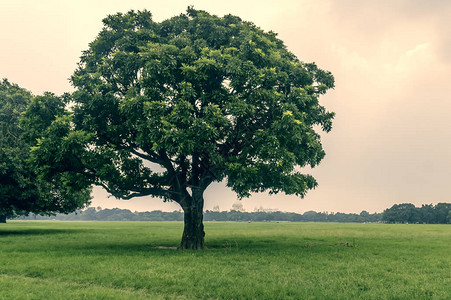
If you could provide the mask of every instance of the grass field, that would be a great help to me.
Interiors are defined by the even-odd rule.
[[[204,251],[181,251],[171,248],[179,244],[183,223],[142,222],[39,222],[12,221],[0,225],[0,299],[372,299],[451,299],[451,225],[395,225],[373,224],[299,223],[206,223],[206,242],[209,249]]]

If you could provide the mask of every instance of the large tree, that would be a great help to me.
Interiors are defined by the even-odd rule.
[[[64,113],[64,101],[60,98],[48,93],[43,96],[33,97],[30,92],[4,79],[0,84],[0,222],[6,222],[6,218],[32,213],[41,214],[50,214],[58,212],[68,213],[83,207],[90,199],[90,189],[85,185],[76,187],[60,179],[67,178],[67,174],[61,173],[54,176],[52,180],[48,181],[37,175],[34,165],[30,160],[30,147],[37,142],[37,138],[41,136],[58,115]],[[29,112],[33,110],[33,119],[25,118],[20,122],[28,107]],[[75,190],[67,190],[69,186]],[[39,106],[41,111],[36,110]]]
[[[17,210],[14,204],[16,199],[20,199],[22,196],[18,187],[27,185],[24,177],[21,158],[23,158],[26,151],[21,146],[19,139],[21,132],[19,125],[20,112],[24,111],[31,99],[31,93],[4,79],[0,83],[0,223],[6,222],[6,218],[14,215]]]
[[[43,139],[34,153],[45,171],[54,173],[65,164],[95,184],[103,187],[115,197],[125,199],[148,195],[179,203],[184,212],[184,229],[180,249],[197,249],[205,247],[203,222],[204,191],[212,182],[226,180],[227,185],[241,197],[247,197],[252,192],[286,193],[301,196],[318,184],[313,177],[301,172],[301,168],[307,165],[315,167],[325,156],[317,129],[329,132],[334,115],[319,104],[318,97],[334,86],[334,79],[330,72],[321,70],[313,63],[300,62],[272,32],[265,32],[253,24],[231,15],[220,17],[189,8],[187,12],[159,23],[153,21],[148,11],[111,15],[103,20],[104,27],[82,56],[78,67],[71,79],[76,90],[73,94],[73,115],[65,130],[55,131],[52,138]],[[48,152],[60,160],[50,161]]]

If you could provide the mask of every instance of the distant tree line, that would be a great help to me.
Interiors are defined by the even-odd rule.
[[[437,224],[451,224],[451,203],[439,203],[435,205],[430,204],[426,205],[422,205],[421,207],[416,207],[412,204],[408,203],[402,204],[395,204],[390,208],[385,210],[382,214],[382,221],[389,223],[414,223]]]
[[[284,221],[291,222],[318,222],[375,223],[379,222],[390,223],[416,223],[439,224],[447,224],[451,223],[451,203],[439,203],[436,205],[423,205],[417,208],[413,204],[407,203],[405,204],[396,204],[380,213],[370,213],[366,211],[359,213],[335,213],[308,211],[302,214],[293,212],[267,211],[261,210],[253,212],[248,212],[236,210],[226,211],[217,211],[207,210],[204,215],[204,221],[223,221],[256,222]],[[182,211],[164,212],[159,210],[142,212],[137,211],[133,212],[127,209],[106,209],[90,207],[84,210],[79,210],[70,214],[58,214],[51,216],[32,215],[19,217],[18,220],[50,220],[73,221],[183,221],[184,216]]]
[[[300,214],[291,212],[271,211],[267,211],[245,212],[236,210],[226,211],[215,211],[207,210],[204,215],[204,221],[230,221],[253,222],[283,221],[292,222],[381,222],[381,214],[377,213],[373,214],[363,211],[359,214],[351,213],[331,213],[310,211]],[[80,210],[70,214],[59,214],[52,216],[42,216],[36,215],[24,216],[17,219],[24,220],[55,220],[68,221],[72,220],[101,221],[183,221],[184,216],[182,211],[164,212],[159,210],[147,212],[133,212],[127,209],[104,209],[91,207],[85,210]]]
[[[121,209],[117,208],[109,209],[105,209],[90,207],[84,210],[79,210],[70,214],[57,214],[53,216],[41,216],[37,215],[23,216],[16,219],[22,220],[49,220],[72,221],[183,221],[184,216],[182,211],[164,212],[159,210],[142,212],[137,211],[133,212],[127,209]]]
[[[205,221],[251,221],[255,222],[276,221],[301,222],[379,222],[381,219],[381,215],[377,213],[373,214],[363,211],[359,214],[353,213],[333,213],[309,211],[302,214],[291,212],[272,211],[270,212],[261,211],[253,212],[244,212],[233,210],[229,211],[207,211],[205,214]]]

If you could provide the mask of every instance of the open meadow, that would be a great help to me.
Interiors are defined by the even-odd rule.
[[[376,224],[307,223],[223,223],[209,222],[205,224],[207,251],[174,250],[180,241],[183,224],[178,222],[76,222],[11,221],[0,226],[0,299],[451,299],[451,225],[398,225]]]

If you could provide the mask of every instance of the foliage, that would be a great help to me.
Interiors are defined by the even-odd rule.
[[[407,203],[403,204],[396,204],[389,208],[385,210],[382,215],[382,220],[389,223],[415,223],[438,224],[447,224],[451,223],[451,219],[450,215],[451,211],[451,203],[439,203],[434,206],[432,204],[428,205],[423,205],[420,207],[415,207],[413,204]]]
[[[451,232],[448,226],[436,225],[346,224],[328,223],[229,223],[210,222],[205,225],[209,233],[207,239],[209,249],[205,251],[177,251],[170,247],[177,243],[183,223],[179,222],[124,222],[119,225],[115,222],[37,222],[12,221],[0,228],[0,299],[370,299],[448,299],[451,291],[449,276],[451,257],[448,253],[451,246]]]
[[[329,132],[333,113],[327,113],[318,102],[318,96],[333,86],[333,77],[314,65],[299,62],[272,33],[266,33],[255,26],[230,15],[219,18],[201,11],[189,10],[186,14],[158,23],[153,22],[149,12],[132,12],[110,16],[104,20],[105,27],[83,56],[79,68],[71,79],[78,90],[74,95],[76,128],[93,134],[89,155],[92,175],[114,195],[123,198],[148,194],[180,202],[179,197],[186,197],[189,187],[206,187],[210,182],[228,177],[228,184],[241,196],[248,196],[249,192],[269,190],[274,193],[281,191],[291,194],[304,195],[307,189],[317,186],[313,178],[295,171],[294,166],[317,165],[324,155],[318,136],[312,125],[320,125]],[[166,172],[154,172],[144,164],[146,160],[161,166]]]
[[[318,185],[313,177],[302,173],[300,169],[305,166],[315,167],[325,156],[316,127],[329,131],[334,114],[326,111],[318,102],[318,97],[334,86],[334,78],[329,72],[321,70],[313,63],[304,63],[298,60],[272,32],[265,32],[253,24],[231,15],[220,17],[189,8],[186,13],[158,23],[153,21],[148,11],[111,15],[103,20],[104,28],[83,54],[78,68],[72,77],[72,82],[77,90],[73,95],[74,107],[73,129],[68,124],[49,139],[41,141],[37,152],[44,173],[57,171],[63,161],[73,158],[78,169],[76,174],[84,174],[84,179],[74,176],[71,180],[89,180],[79,185],[91,183],[102,186],[115,197],[125,199],[148,195],[179,203],[185,212],[185,238],[192,237],[203,247],[202,211],[204,190],[214,181],[227,180],[227,184],[241,197],[247,197],[252,192],[286,193],[301,196]],[[70,154],[64,146],[54,147],[68,140],[73,150]],[[61,158],[52,162],[45,153]]]
[[[32,205],[36,197],[36,190],[31,186],[27,177],[28,171],[25,166],[24,161],[27,156],[27,151],[20,139],[23,130],[19,126],[19,121],[20,115],[25,109],[32,97],[31,93],[4,79],[0,83],[0,215],[8,217],[18,214],[21,214],[31,208],[29,205]]]
[[[46,211],[65,213],[72,212],[79,208],[83,208],[90,203],[91,186],[88,178],[85,178],[78,154],[84,151],[79,142],[89,137],[81,136],[79,132],[71,130],[73,124],[72,120],[73,116],[66,108],[69,101],[69,95],[58,97],[51,93],[46,93],[42,96],[34,97],[21,118],[21,124],[25,130],[22,138],[31,146],[30,161],[38,179],[41,198],[45,199],[47,204]],[[46,149],[40,146],[46,144]]]
[[[204,212],[204,221],[227,221],[250,222],[287,221],[288,222],[330,222],[353,223],[377,223],[381,222],[390,223],[414,223],[437,224],[447,224],[451,223],[451,203],[439,203],[435,205],[423,205],[420,207],[416,207],[412,204],[407,203],[405,204],[397,204],[387,209],[382,213],[369,213],[363,210],[360,214],[350,213],[335,213],[308,211],[302,214],[292,212],[270,211],[259,210],[253,212],[249,212],[233,209],[229,211],[208,210]],[[104,209],[91,207],[85,210],[79,210],[72,214],[61,214],[51,217],[37,216],[21,217],[20,220],[49,220],[53,219],[58,220],[88,220],[111,221],[183,221],[183,215],[180,211],[166,212],[161,211],[141,212],[132,212],[127,209]]]
[[[34,98],[30,92],[4,79],[0,84],[0,215],[4,217],[11,217],[30,213],[41,214],[49,214],[59,212],[71,212],[78,208],[82,208],[89,200],[89,192],[85,193],[79,190],[68,189],[69,185],[65,179],[64,175],[59,175],[47,181],[37,175],[36,165],[32,162],[30,154],[30,147],[36,143],[36,139],[45,133],[45,128],[55,121],[55,117],[64,111],[64,105],[61,99],[49,93]],[[35,119],[40,116],[40,120]]]
[[[291,212],[282,212],[278,211],[272,212],[259,211],[253,212],[246,212],[234,210],[228,211],[211,211],[208,210],[204,212],[204,221],[230,221],[253,222],[283,221],[290,222],[361,222],[359,223],[367,222],[372,223],[381,221],[381,213],[368,214],[338,213],[332,213],[308,211],[303,214]],[[20,220],[56,220],[67,221],[72,220],[107,221],[183,221],[183,213],[179,211],[167,212],[160,211],[140,212],[132,212],[127,209],[121,209],[117,208],[111,209],[104,209],[91,207],[85,210],[80,210],[71,214],[59,214],[51,217],[35,216],[21,217]]]

